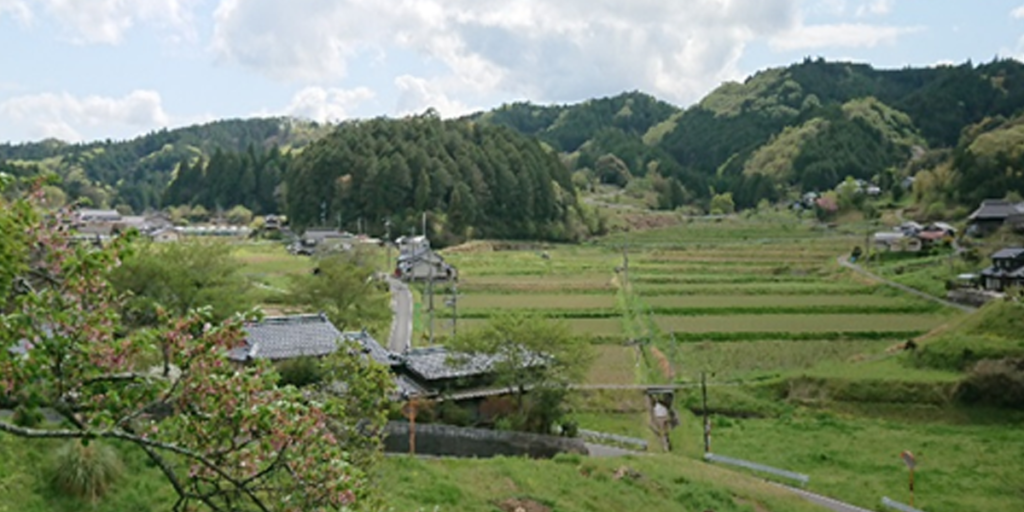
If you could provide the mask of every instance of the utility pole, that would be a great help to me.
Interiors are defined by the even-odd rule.
[[[622,247],[622,255],[623,261],[622,265],[623,281],[623,290],[627,295],[631,292],[629,284],[629,259],[628,255],[629,245],[628,235]]]
[[[457,339],[457,327],[458,313],[457,309],[458,297],[457,283],[453,283],[451,287],[451,291],[452,295],[450,300],[453,312],[452,327],[452,332],[453,340]]]
[[[385,220],[385,225],[386,231],[385,240],[386,256],[387,260],[385,272],[390,276],[392,272],[391,259],[391,222],[389,218]]]
[[[429,267],[429,275],[427,287],[428,291],[428,301],[429,323],[429,343],[432,347],[434,343],[434,294],[433,290],[434,274],[434,266],[432,261],[428,261]]]
[[[706,372],[701,372],[702,405],[703,424],[704,436],[704,448],[705,454],[711,453],[711,426],[708,413],[707,402]]]
[[[421,235],[426,236],[427,215],[425,211],[423,213],[422,211],[421,230]]]

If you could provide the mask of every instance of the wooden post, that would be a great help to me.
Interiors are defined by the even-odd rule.
[[[415,421],[417,413],[418,397],[413,395],[406,404],[405,410],[406,416],[409,421],[409,439],[410,455],[415,455]]]
[[[912,466],[909,471],[909,488],[910,496],[909,505],[914,508],[914,469]]]
[[[914,507],[914,472],[916,465],[916,459],[910,451],[904,451],[899,455],[909,469],[909,479],[908,486],[910,494],[909,506]]]

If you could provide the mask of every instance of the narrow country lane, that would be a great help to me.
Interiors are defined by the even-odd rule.
[[[388,278],[391,295],[391,306],[393,313],[393,317],[388,347],[393,352],[401,353],[407,350],[411,345],[413,310],[413,301],[412,294],[406,283],[394,278]]]
[[[976,311],[976,308],[969,306],[952,302],[929,294],[922,291],[884,278],[865,269],[861,266],[854,263],[850,262],[846,256],[841,256],[836,259],[839,264],[871,279],[913,295],[953,308],[969,313]]]

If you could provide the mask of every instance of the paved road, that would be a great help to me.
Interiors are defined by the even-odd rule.
[[[391,294],[391,306],[393,313],[393,318],[388,346],[391,351],[401,353],[408,349],[411,345],[413,310],[413,300],[411,292],[406,284],[397,279],[388,277]]]
[[[969,306],[945,300],[916,289],[884,278],[873,273],[854,263],[850,262],[846,256],[841,256],[837,258],[837,262],[842,266],[850,269],[872,279],[905,292],[943,305],[948,307],[955,308],[968,313],[976,311],[976,308]]]

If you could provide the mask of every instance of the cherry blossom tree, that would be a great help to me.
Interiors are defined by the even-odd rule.
[[[278,387],[277,374],[269,364],[235,365],[226,358],[226,352],[242,343],[244,323],[259,315],[255,312],[213,324],[208,310],[194,310],[184,317],[163,316],[160,327],[131,332],[119,319],[120,298],[105,278],[131,247],[130,240],[117,240],[103,248],[73,243],[60,216],[42,212],[27,199],[14,199],[0,213],[0,226],[18,230],[14,237],[24,243],[19,247],[0,247],[18,270],[0,303],[0,403],[20,408],[51,408],[65,419],[60,427],[31,426],[0,420],[0,434],[31,438],[112,439],[133,444],[146,453],[178,494],[174,510],[226,510],[293,511],[360,509],[374,502],[368,469],[377,456],[387,394],[388,374],[354,350],[341,350],[326,364],[342,369],[330,374],[345,379],[340,393],[328,393],[328,387],[338,388],[338,382],[319,388]],[[167,375],[159,365],[161,347],[167,347],[174,370]]]

